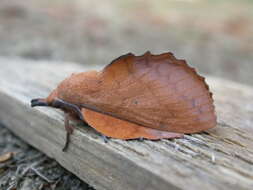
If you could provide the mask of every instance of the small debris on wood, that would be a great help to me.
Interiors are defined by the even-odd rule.
[[[6,162],[6,161],[10,160],[13,156],[13,152],[9,152],[7,153],[6,153],[0,156],[0,163]]]
[[[0,165],[0,190],[12,190],[21,189],[32,190],[36,189],[40,190],[65,190],[69,189],[82,190],[95,190],[87,184],[86,184],[76,177],[61,167],[56,161],[49,158],[42,153],[34,149],[15,136],[6,128],[0,124],[0,156],[1,160]]]
[[[216,158],[214,154],[213,152],[211,159],[213,164],[214,162],[215,164]]]

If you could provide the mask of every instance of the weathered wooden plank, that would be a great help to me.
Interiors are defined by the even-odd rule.
[[[34,62],[25,60],[11,60],[0,58],[0,108],[0,121],[20,137],[49,156],[54,158],[64,167],[98,189],[134,190],[139,189],[207,189],[253,189],[253,89],[247,86],[220,79],[210,77],[208,81],[214,94],[219,124],[216,128],[200,134],[186,135],[184,139],[139,142],[135,141],[125,141],[114,139],[105,144],[99,134],[89,127],[79,125],[72,136],[70,147],[66,153],[61,151],[65,137],[62,113],[53,109],[45,108],[32,109],[29,102],[33,98],[44,97],[64,78],[73,72],[86,70],[91,68],[69,63]]]

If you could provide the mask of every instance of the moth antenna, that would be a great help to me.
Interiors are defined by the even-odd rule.
[[[80,109],[77,105],[73,104],[70,103],[62,100],[58,98],[54,99],[52,103],[52,107],[59,108],[66,108],[74,111],[83,122],[84,120],[84,119]]]
[[[47,100],[43,99],[37,98],[39,99],[32,99],[31,102],[31,107],[40,106],[49,106],[49,104],[45,101]]]

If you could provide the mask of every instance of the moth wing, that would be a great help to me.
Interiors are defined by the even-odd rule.
[[[131,53],[120,57],[104,68],[100,74],[100,79],[102,82],[100,101],[96,106],[106,113],[110,113],[118,118],[140,124],[146,127],[174,132],[187,133],[199,132],[199,131],[214,127],[216,124],[216,117],[214,111],[213,100],[207,84],[205,83],[204,78],[198,75],[194,69],[188,66],[184,60],[178,60],[171,53],[167,53],[159,55],[153,55],[148,52],[141,56],[135,56]]]
[[[115,118],[114,117],[103,114],[86,109],[81,109],[82,113],[85,120],[89,125],[102,134],[108,137],[123,139],[136,139],[141,138],[150,139],[154,140],[159,139],[179,138],[183,136],[182,134],[173,133],[165,131],[161,131],[145,127],[129,122]]]

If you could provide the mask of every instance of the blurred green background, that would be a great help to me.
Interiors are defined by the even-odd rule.
[[[0,5],[0,56],[17,57],[40,60],[55,60],[76,62],[82,64],[107,64],[116,57],[129,52],[139,55],[149,50],[153,53],[159,53],[170,51],[178,58],[187,60],[189,64],[193,65],[201,72],[248,84],[253,85],[253,0],[247,0],[157,0],[91,0],[27,0],[23,1],[13,0],[1,0]]]

